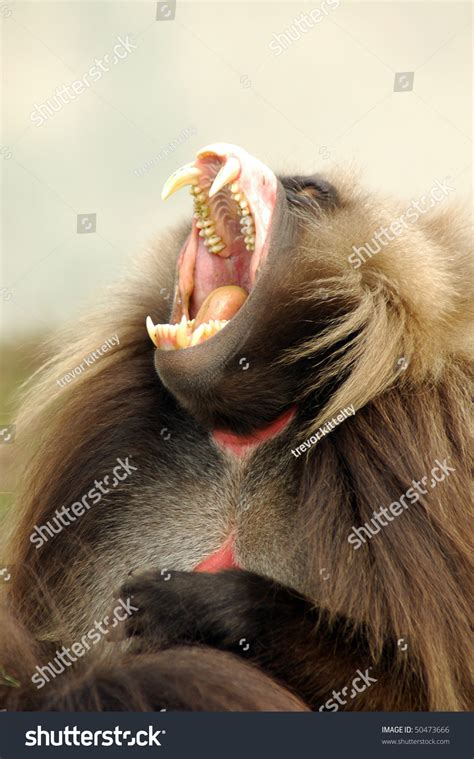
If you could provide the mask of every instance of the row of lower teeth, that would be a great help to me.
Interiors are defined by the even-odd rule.
[[[183,316],[180,322],[176,324],[159,324],[155,325],[147,320],[147,326],[150,336],[156,347],[162,350],[174,350],[198,345],[211,337],[223,328],[228,322],[228,320],[211,320],[201,324],[194,330],[195,320],[188,320]]]
[[[210,252],[217,254],[224,250],[226,246],[221,237],[216,234],[216,224],[210,215],[210,208],[208,204],[208,195],[198,184],[191,186],[191,191],[194,201],[194,217],[196,220],[196,226],[199,231],[199,235],[203,240],[203,244],[208,247]],[[237,203],[237,212],[240,217],[240,226],[246,249],[250,252],[255,251],[255,224],[249,206],[247,199],[237,183],[233,183],[230,188],[232,198]]]

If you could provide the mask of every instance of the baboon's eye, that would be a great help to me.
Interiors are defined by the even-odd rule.
[[[338,206],[339,202],[339,197],[336,188],[330,183],[318,175],[312,175],[308,176],[300,176],[280,177],[280,181],[285,189],[287,196],[289,202],[296,205],[304,205],[308,207],[315,207],[316,204],[323,208],[334,208]]]

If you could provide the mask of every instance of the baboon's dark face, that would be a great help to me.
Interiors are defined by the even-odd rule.
[[[270,169],[240,148],[226,144],[215,144],[198,152],[196,161],[175,172],[164,186],[164,198],[184,185],[190,185],[194,203],[194,213],[189,234],[178,255],[174,301],[168,325],[155,325],[148,320],[149,334],[157,346],[155,361],[157,371],[164,384],[199,421],[207,426],[249,432],[278,418],[289,418],[303,367],[298,371],[287,362],[280,362],[283,352],[314,332],[314,320],[308,308],[304,315],[298,293],[310,276],[300,247],[305,220],[333,209],[338,202],[336,189],[317,177],[285,177],[278,179]]]

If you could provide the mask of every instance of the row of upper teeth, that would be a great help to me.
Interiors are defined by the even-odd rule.
[[[203,240],[203,244],[208,247],[210,252],[217,254],[225,248],[225,244],[220,236],[216,234],[216,224],[210,216],[210,209],[208,203],[208,196],[204,190],[196,183],[190,190],[194,200],[194,216],[196,220],[196,225],[199,230],[199,235]]]
[[[250,211],[249,205],[245,195],[240,188],[237,182],[234,182],[230,187],[231,195],[233,199],[237,204],[238,208],[237,212],[240,217],[240,225],[246,249],[250,252],[255,250],[255,225],[254,220]]]
[[[200,235],[211,252],[218,254],[226,247],[221,237],[216,234],[216,226],[210,215],[209,198],[214,196],[227,185],[232,182],[230,189],[232,197],[236,203],[240,221],[241,233],[244,238],[245,246],[249,252],[255,250],[255,225],[246,196],[240,188],[237,180],[241,171],[241,165],[239,159],[235,156],[229,156],[214,178],[208,192],[198,185],[202,175],[201,169],[191,164],[186,164],[171,175],[165,183],[162,192],[162,198],[165,199],[180,188],[186,185],[192,185],[191,192],[194,198],[195,216]]]
[[[203,244],[208,247],[210,252],[217,254],[225,248],[225,244],[220,236],[216,234],[216,224],[210,215],[210,208],[208,204],[208,195],[198,184],[194,184],[190,190],[194,200],[194,216],[196,220],[196,225],[199,230],[199,235],[203,240]],[[250,252],[255,251],[255,224],[245,195],[236,182],[230,186],[231,195],[237,206],[237,212],[240,217],[240,226],[246,249]]]
[[[194,330],[195,320],[187,320],[184,315],[178,324],[160,324],[154,325],[152,319],[148,316],[146,322],[148,333],[155,346],[162,350],[173,350],[195,346],[203,342],[211,337],[223,328],[228,322],[228,320],[212,320],[201,324]]]

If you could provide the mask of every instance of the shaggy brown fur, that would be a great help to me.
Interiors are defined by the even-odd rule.
[[[357,669],[373,666],[379,681],[345,708],[463,710],[470,706],[469,664],[471,655],[468,591],[470,586],[468,424],[472,264],[469,233],[457,208],[434,210],[357,270],[348,261],[352,245],[364,245],[381,225],[401,216],[403,206],[365,194],[347,177],[334,176],[338,202],[327,202],[317,182],[313,196],[284,178],[288,206],[282,212],[284,231],[271,245],[282,250],[273,274],[262,280],[253,327],[233,355],[250,357],[251,370],[244,375],[232,361],[191,393],[162,386],[153,364],[153,348],[143,326],[148,312],[155,322],[168,320],[169,304],[159,296],[160,288],[173,289],[175,258],[186,229],[162,238],[93,312],[64,332],[49,350],[53,355],[29,385],[17,423],[24,467],[3,555],[13,574],[4,603],[0,664],[21,682],[21,688],[0,687],[0,699],[7,708],[89,708],[304,709],[298,696],[317,709],[332,690],[345,686]],[[129,570],[151,565],[189,572],[231,532],[235,532],[239,565],[267,579],[286,610],[295,591],[310,605],[297,607],[307,620],[314,605],[316,616],[307,630],[301,617],[272,617],[276,632],[267,631],[264,620],[248,624],[254,668],[240,660],[238,646],[214,631],[223,620],[211,606],[207,633],[167,631],[167,645],[181,644],[163,653],[163,631],[153,637],[155,653],[122,651],[124,643],[101,645],[74,671],[37,692],[29,680],[37,663],[44,665],[58,647],[75,641],[109,610],[111,595],[126,580]],[[30,541],[31,528],[45,523],[60,506],[79,500],[97,478],[110,470],[117,456],[131,456],[139,471],[75,523],[38,550]],[[346,540],[351,528],[369,520],[374,510],[393,502],[440,460],[447,458],[456,471],[357,551]],[[239,464],[218,452],[207,432],[214,425],[246,430],[271,419],[295,401],[298,415],[288,430]],[[63,389],[55,382],[115,332],[121,345]],[[350,403],[357,412],[298,459],[290,451]],[[202,598],[183,584],[181,603],[202,614]],[[289,690],[271,683],[265,672],[281,681]],[[226,678],[235,681],[235,694],[225,688]],[[159,432],[165,427],[173,433],[167,442]],[[402,356],[409,362],[405,372],[397,364]],[[255,641],[269,642],[264,654]],[[213,649],[188,647],[203,642]],[[406,651],[395,643],[403,637]]]

